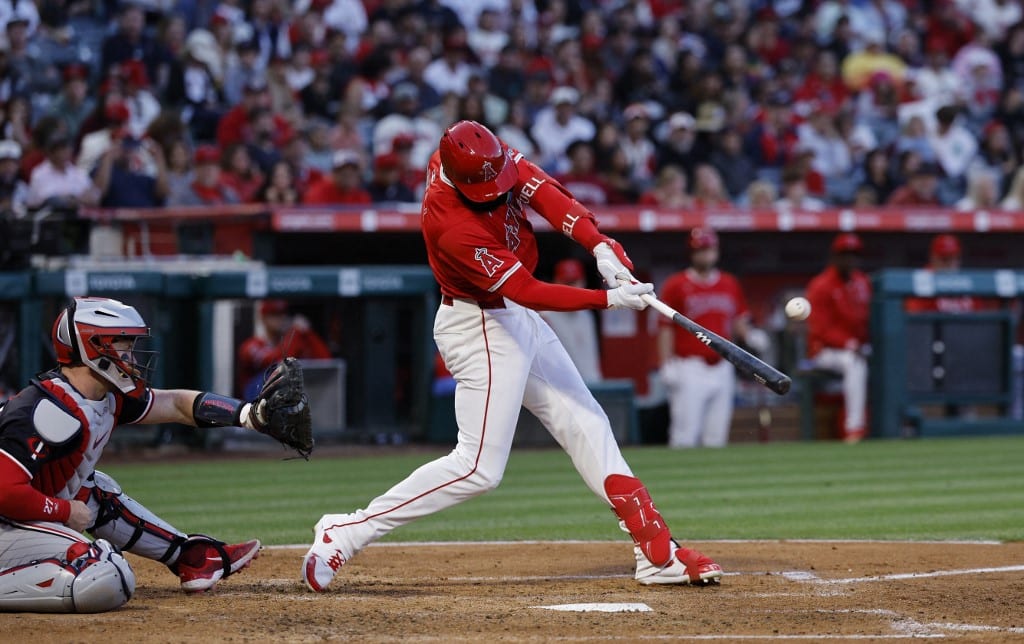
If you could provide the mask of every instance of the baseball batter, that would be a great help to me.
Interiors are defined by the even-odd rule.
[[[662,363],[659,373],[668,391],[670,415],[669,446],[683,448],[703,446],[720,447],[727,445],[733,411],[736,377],[734,367],[686,330],[663,318],[659,324],[659,353]],[[732,274],[718,269],[719,243],[717,234],[709,228],[694,228],[690,234],[688,242],[692,266],[669,277],[664,283],[659,299],[695,322],[726,339],[740,338],[755,351],[767,349],[767,339],[763,332],[751,326],[749,310],[739,282]]]
[[[496,488],[503,476],[521,407],[525,407],[537,416],[570,457],[588,487],[611,507],[622,526],[633,538],[637,580],[644,584],[718,583],[723,571],[710,558],[677,544],[643,484],[632,473],[615,442],[607,416],[590,393],[557,337],[536,311],[620,307],[642,310],[646,306],[640,295],[652,292],[652,285],[631,281],[631,265],[621,246],[598,231],[594,217],[557,182],[477,122],[461,121],[446,130],[430,163],[422,211],[422,228],[431,267],[443,297],[435,318],[434,337],[444,362],[456,380],[455,409],[459,430],[457,447],[449,454],[424,465],[367,506],[349,514],[327,514],[314,526],[314,541],[303,562],[304,581],[313,591],[324,591],[340,568],[363,548],[398,527]],[[532,276],[538,257],[536,239],[525,213],[528,206],[593,253],[610,290],[592,290],[542,282]]]
[[[42,374],[0,409],[0,611],[86,613],[113,610],[129,600],[135,589],[134,573],[121,553],[122,549],[163,563],[179,577],[183,591],[204,591],[248,565],[261,549],[258,539],[230,546],[204,535],[189,535],[176,529],[122,492],[116,481],[94,468],[114,429],[121,424],[181,423],[201,427],[244,425],[253,429],[249,404],[208,392],[151,389],[146,383],[152,353],[136,349],[135,342],[150,335],[145,322],[134,308],[107,298],[77,298],[58,316],[51,335],[59,365],[55,370]],[[96,540],[88,540],[82,532],[89,532]]]

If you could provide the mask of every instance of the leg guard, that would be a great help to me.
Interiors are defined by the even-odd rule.
[[[88,531],[97,538],[105,539],[120,549],[170,565],[175,561],[187,536],[158,517],[135,500],[123,493],[116,480],[97,470],[85,483],[77,497],[98,511],[96,522]]]
[[[655,507],[645,486],[637,478],[616,474],[607,477],[604,482],[605,492],[624,528],[631,536],[635,544],[652,564],[658,567],[664,567],[672,561],[675,546],[672,542],[670,532],[664,520]]]
[[[126,603],[131,597],[135,588],[134,573],[124,558],[107,541],[99,540],[92,544],[82,542],[72,545],[62,557],[35,561],[0,572],[0,610],[6,611],[62,613],[96,613],[115,609]]]

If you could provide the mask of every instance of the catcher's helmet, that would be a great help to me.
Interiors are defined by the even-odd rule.
[[[463,195],[472,202],[482,203],[492,201],[511,190],[519,176],[514,162],[509,158],[508,149],[488,128],[474,121],[463,120],[449,127],[442,136],[439,147],[440,159],[444,174],[459,191]]]
[[[717,248],[719,244],[717,233],[710,228],[703,228],[699,227],[691,230],[689,241],[689,248],[692,250],[700,250],[708,248]]]
[[[57,317],[52,330],[52,339],[58,363],[64,365],[83,364],[112,384],[123,393],[129,393],[139,387],[144,387],[156,360],[156,352],[136,349],[137,340],[150,337],[149,329],[140,314],[132,307],[113,299],[96,297],[77,297]],[[131,341],[130,346],[114,347],[114,341],[125,338]]]

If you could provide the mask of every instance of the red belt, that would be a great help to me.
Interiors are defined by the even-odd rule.
[[[442,305],[452,306],[456,299],[460,301],[473,304],[482,309],[502,309],[506,308],[503,299],[492,301],[477,301],[468,299],[456,298],[454,298],[448,295],[442,295],[441,300]]]

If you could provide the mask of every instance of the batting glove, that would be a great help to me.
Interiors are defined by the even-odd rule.
[[[635,283],[624,283],[607,291],[608,308],[615,309],[626,308],[640,311],[648,307],[648,303],[640,296],[653,293],[655,287],[650,283]]]
[[[609,287],[616,288],[621,281],[633,282],[637,281],[632,277],[633,264],[620,244],[611,238],[607,238],[595,246],[592,252],[597,261],[597,267],[603,278]]]

